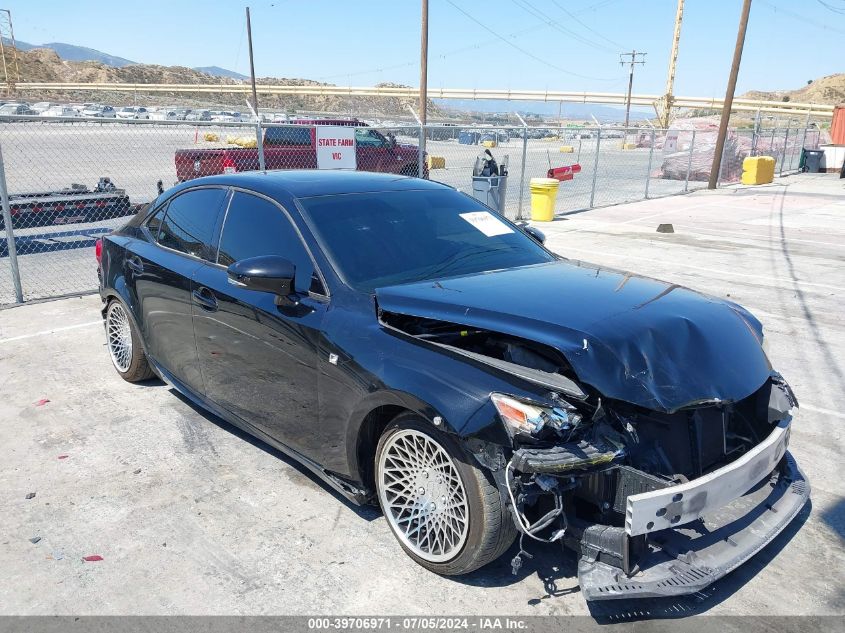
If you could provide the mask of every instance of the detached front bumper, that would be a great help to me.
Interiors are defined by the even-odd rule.
[[[711,509],[690,523],[656,531],[646,530],[651,547],[638,559],[635,573],[629,576],[619,568],[602,562],[586,552],[579,561],[578,572],[581,589],[587,600],[597,600],[673,596],[697,592],[741,565],[775,538],[796,516],[809,498],[810,486],[791,454],[785,451],[769,477],[765,477],[750,490],[722,507]]]

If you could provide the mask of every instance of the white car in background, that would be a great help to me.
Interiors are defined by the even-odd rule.
[[[226,111],[212,111],[211,113],[213,121],[224,122],[238,122],[242,121],[240,112]]]
[[[38,102],[31,105],[29,108],[39,114],[43,113],[52,107],[55,107],[55,104],[51,104],[50,102]]]
[[[172,121],[179,120],[179,117],[177,113],[174,109],[163,108],[155,111],[149,111],[148,116],[149,120],[166,121]]]
[[[19,115],[30,116],[36,116],[38,113],[31,109],[27,104],[23,103],[9,102],[11,103],[6,103],[0,106],[0,116],[7,117]]]
[[[46,117],[77,118],[80,116],[79,112],[74,108],[70,106],[57,105],[53,105],[41,113],[41,115]]]
[[[118,110],[115,117],[122,119],[149,119],[150,117],[149,111],[145,107],[128,106]]]
[[[93,104],[89,106],[86,106],[82,113],[82,117],[109,118],[116,118],[116,110],[111,106],[105,105]]]

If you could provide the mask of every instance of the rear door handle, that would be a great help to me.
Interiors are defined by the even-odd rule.
[[[140,258],[136,257],[132,257],[127,260],[127,266],[134,272],[139,274],[143,272],[143,264]]]
[[[210,312],[218,311],[218,303],[212,291],[206,287],[200,287],[192,292],[192,296],[195,302],[203,309]]]

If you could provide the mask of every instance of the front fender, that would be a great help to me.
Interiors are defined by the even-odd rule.
[[[346,460],[349,467],[350,474],[356,481],[363,481],[362,465],[359,461],[359,448],[370,430],[363,427],[373,413],[381,409],[388,408],[397,411],[411,411],[430,423],[432,427],[454,435],[456,430],[440,413],[434,406],[419,397],[404,391],[387,388],[369,394],[359,402],[350,415],[346,428],[346,440],[345,444],[347,452]]]
[[[345,465],[337,464],[355,478],[359,477],[358,448],[364,424],[372,413],[383,407],[395,407],[396,411],[409,410],[433,424],[436,417],[440,418],[438,429],[461,438],[476,437],[504,445],[509,443],[509,438],[494,411],[489,396],[493,391],[531,398],[543,397],[543,392],[527,392],[525,383],[516,379],[509,381],[503,373],[494,374],[485,367],[451,355],[408,337],[395,334],[375,325],[368,328],[368,335],[344,340],[342,356],[347,359],[329,375],[323,374],[324,386],[331,388],[332,396],[326,396],[324,422],[331,428],[333,419],[344,427]],[[342,420],[334,417],[343,414]]]

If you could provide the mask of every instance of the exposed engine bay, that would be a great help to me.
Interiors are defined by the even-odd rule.
[[[642,587],[641,595],[665,595],[663,583],[688,583],[708,578],[709,569],[693,551],[679,548],[675,534],[691,528],[694,536],[712,530],[703,515],[716,513],[718,503],[742,497],[766,478],[782,486],[792,483],[793,477],[777,477],[786,467],[789,423],[797,410],[797,400],[787,383],[775,371],[756,391],[738,401],[701,400],[670,412],[649,410],[635,404],[606,398],[588,385],[581,384],[564,356],[556,349],[513,336],[440,321],[384,312],[380,315],[383,324],[506,372],[516,366],[534,372],[525,378],[550,389],[544,398],[532,402],[502,394],[490,395],[512,438],[512,447],[492,448],[470,439],[467,446],[490,471],[509,502],[522,537],[548,542],[559,542],[581,554],[579,576],[596,575],[598,588],[584,593],[594,599],[616,597],[612,588],[665,560],[677,563],[669,578]],[[515,574],[527,552],[524,539],[512,563]],[[678,560],[690,567],[678,573]]]

